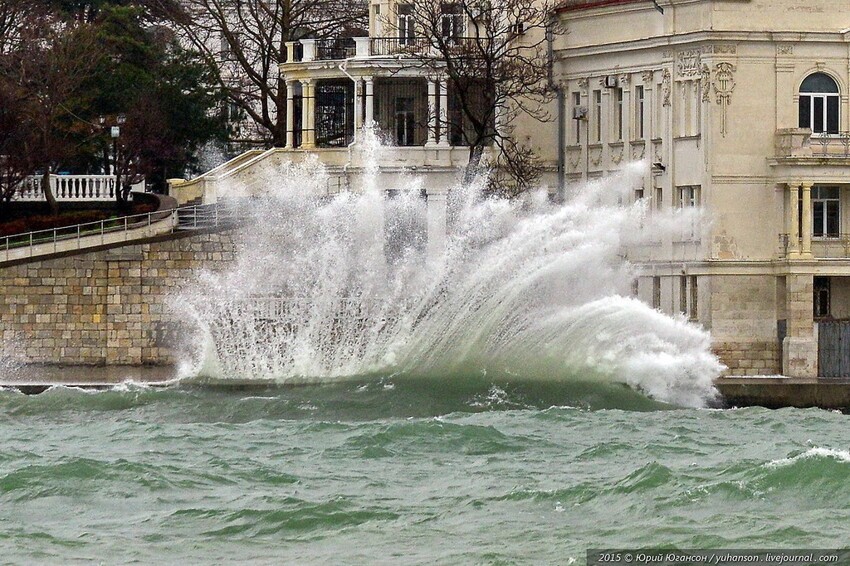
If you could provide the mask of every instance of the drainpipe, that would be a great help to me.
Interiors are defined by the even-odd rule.
[[[554,40],[553,21],[555,16],[550,16],[546,29],[548,76],[548,86],[556,92],[558,137],[557,138],[557,201],[562,204],[565,200],[565,142],[566,138],[565,125],[565,94],[561,85],[554,81]]]
[[[347,147],[349,156],[347,162],[343,167],[343,174],[346,186],[350,188],[349,175],[348,169],[352,160],[352,148],[357,142],[357,131],[355,130],[352,141]],[[354,86],[354,95],[356,100],[357,82],[347,71],[347,66],[351,58],[345,58],[338,67],[340,71],[348,77],[352,82]]]

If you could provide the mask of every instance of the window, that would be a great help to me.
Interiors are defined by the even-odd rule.
[[[661,278],[655,275],[652,279],[652,307],[658,309],[661,307]]]
[[[602,94],[600,90],[593,90],[593,120],[594,142],[598,143],[601,142],[602,136],[601,138],[602,128],[601,124],[602,122]]]
[[[411,43],[415,36],[414,27],[413,6],[409,4],[399,4],[397,8],[398,12],[398,19],[399,43],[402,45],[406,45]]]
[[[443,3],[441,6],[441,19],[442,37],[448,44],[457,43],[463,34],[463,13],[459,4],[451,3]]]
[[[644,198],[644,188],[643,187],[635,189],[634,194],[635,198],[635,202],[638,202]]]
[[[616,88],[615,111],[615,139],[619,141],[623,140],[624,136],[624,119],[623,121],[624,113],[623,105],[624,101],[624,92],[622,88]]]
[[[694,275],[689,277],[689,285],[690,289],[689,298],[689,319],[695,321],[699,319],[698,307],[698,277]]]
[[[399,97],[395,99],[395,118],[396,142],[398,146],[411,146],[415,144],[414,137],[415,124],[414,107],[414,99],[410,97]]]
[[[677,188],[677,199],[679,208],[687,208],[700,206],[700,186],[681,186]]]
[[[683,211],[692,210],[696,207],[700,206],[700,186],[677,186],[675,196],[676,206]],[[696,217],[688,217],[689,226],[682,226],[682,237],[683,241],[690,241],[697,240],[700,231]]]
[[[830,316],[831,307],[830,302],[831,286],[829,277],[813,277],[814,294],[813,301],[813,314],[815,318],[824,318]]]
[[[655,206],[657,210],[661,210],[663,205],[663,188],[659,186],[655,188]]]
[[[639,280],[640,279],[636,278],[632,280],[631,289],[631,293],[632,297],[636,297],[635,298],[639,296]]]
[[[824,73],[814,73],[806,78],[800,87],[799,106],[799,128],[810,128],[814,134],[837,134],[839,129],[839,88],[833,79]]]
[[[640,85],[635,87],[635,139],[641,140],[645,139],[645,95],[644,86]]]
[[[814,237],[831,238],[839,237],[840,233],[840,212],[839,187],[814,187],[812,190],[812,213],[813,217],[812,228]]]
[[[578,119],[574,119],[574,143],[577,145],[581,143],[581,124],[582,120]],[[577,117],[580,111],[578,110],[581,106],[581,94],[578,92],[574,92],[572,96],[573,96],[573,116]]]
[[[688,292],[687,285],[688,281],[686,276],[680,276],[679,279],[680,284],[679,295],[679,310],[683,315],[687,315],[688,311]]]

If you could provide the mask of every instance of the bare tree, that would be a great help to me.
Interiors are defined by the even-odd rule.
[[[535,183],[541,171],[535,153],[512,137],[513,125],[518,116],[523,115],[542,121],[551,120],[545,106],[556,95],[550,87],[550,63],[547,41],[552,30],[551,0],[410,0],[397,8],[413,19],[415,33],[422,40],[409,43],[408,58],[412,65],[428,69],[430,74],[446,76],[452,98],[449,111],[440,113],[440,127],[451,132],[469,146],[468,180],[476,176],[485,146],[495,146],[499,149],[494,165],[501,169],[502,179],[512,179],[508,193],[520,192]]]
[[[47,202],[54,214],[59,210],[49,185],[50,176],[63,162],[74,156],[80,136],[89,136],[88,126],[77,117],[74,111],[85,105],[86,79],[98,63],[100,53],[94,31],[90,26],[68,27],[47,17],[28,19],[28,24],[21,32],[21,40],[16,48],[0,58],[0,75],[5,96],[20,103],[16,108],[17,119],[26,125],[25,139],[17,139],[14,143],[25,145],[30,167],[41,170],[43,176],[42,185]]]
[[[25,103],[3,78],[0,78],[0,213],[2,213],[3,205],[12,200],[21,186],[22,182],[31,170],[27,140],[28,128],[20,119],[20,113]]]
[[[367,21],[367,3],[360,0],[184,0],[180,9],[171,11],[171,19],[176,22],[185,40],[202,53],[209,65],[217,70],[221,87],[225,90],[232,107],[252,121],[256,127],[243,141],[257,144],[281,146],[286,142],[286,85],[279,72],[279,65],[286,61],[286,42],[309,38],[326,38],[364,32]]]
[[[0,54],[7,53],[18,46],[20,42],[22,32],[26,27],[27,23],[33,16],[35,12],[33,2],[26,0],[3,0],[0,4]]]

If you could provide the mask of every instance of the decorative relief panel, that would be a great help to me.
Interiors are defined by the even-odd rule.
[[[588,86],[589,82],[587,78],[581,78],[579,79],[578,80],[578,85],[580,90],[586,95],[588,90]]]
[[[736,85],[734,78],[735,66],[727,62],[720,62],[715,67],[715,76],[714,89],[717,99],[717,104],[721,106],[721,135],[725,138],[727,131],[727,113],[728,107],[731,103],[732,94]]]
[[[637,144],[632,146],[632,154],[631,159],[634,161],[638,161],[642,160],[645,156],[645,144]]]
[[[711,72],[710,68],[708,64],[702,64],[701,74],[702,101],[710,104],[711,98]]]
[[[699,77],[700,73],[701,55],[701,50],[689,50],[682,51],[677,54],[676,68],[677,74],[676,80],[688,80]]]
[[[669,69],[664,69],[662,79],[662,84],[663,106],[667,107],[671,105],[671,74]]]
[[[589,159],[591,164],[595,166],[599,166],[601,162],[603,152],[601,147],[598,147],[589,149]]]
[[[620,146],[615,148],[611,148],[611,159],[614,164],[620,164],[623,158],[624,150],[624,146]]]
[[[703,53],[712,54],[737,54],[737,46],[732,44],[717,44],[715,45],[708,45],[703,48]]]

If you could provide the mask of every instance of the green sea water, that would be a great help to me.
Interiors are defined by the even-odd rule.
[[[131,387],[96,393],[57,388],[36,396],[0,391],[0,563],[19,564],[583,564],[588,547],[773,548],[845,546],[850,515],[850,431],[847,415],[819,410],[682,409],[657,403],[618,385],[570,383],[492,383],[484,379],[413,380],[395,377],[323,386],[237,390],[187,385],[160,390]]]

